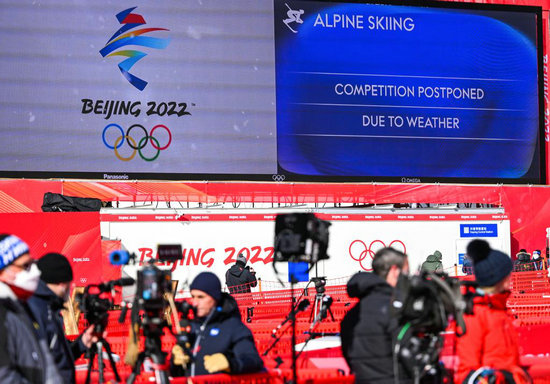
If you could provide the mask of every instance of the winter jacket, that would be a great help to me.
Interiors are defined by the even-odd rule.
[[[443,272],[442,258],[442,254],[438,251],[435,251],[433,255],[429,255],[426,260],[422,265],[421,268],[422,271],[439,272]]]
[[[226,284],[231,294],[238,293],[247,293],[251,292],[251,287],[255,287],[257,284],[257,280],[254,274],[250,272],[249,267],[245,267],[245,264],[239,261],[237,261],[226,273]]]
[[[524,252],[520,252],[516,254],[516,259],[514,262],[514,268],[513,270],[518,272],[525,271],[530,271],[535,270],[533,262],[532,262],[530,254]]]
[[[63,301],[52,291],[48,287],[43,281],[40,281],[37,289],[33,296],[27,301],[33,314],[39,325],[39,333],[40,337],[46,340],[55,363],[59,372],[62,375],[64,384],[71,384],[75,383],[75,358],[79,357],[86,351],[86,347],[82,343],[79,338],[70,344],[65,337],[63,320],[60,311],[63,307]]]
[[[0,381],[4,384],[58,384],[62,380],[56,369],[44,339],[40,339],[35,331],[38,327],[26,303],[18,301],[12,290],[5,284],[0,281]]]
[[[191,320],[191,335],[194,340],[191,349],[193,356],[189,374],[193,376],[209,374],[204,365],[204,356],[222,352],[230,363],[230,374],[239,374],[259,372],[263,369],[263,361],[257,351],[251,331],[247,328],[241,320],[240,313],[235,299],[226,293],[222,293],[222,297],[218,305],[208,317]],[[171,371],[173,375],[183,375],[183,371],[178,373],[172,366]]]
[[[361,273],[353,276],[347,284],[347,292],[350,297],[356,297],[360,300],[345,316],[341,323],[341,337],[343,354],[351,370],[355,375],[356,383],[381,384],[395,384],[393,361],[393,347],[398,331],[398,320],[394,317],[391,304],[394,290],[385,280],[373,273]],[[399,367],[399,383],[411,383],[410,377]]]
[[[459,359],[459,363],[455,378],[455,382],[459,384],[464,383],[466,379],[478,369],[482,367],[487,367],[497,370],[506,371],[513,375],[517,384],[526,383],[523,378],[524,373],[519,364],[518,337],[511,320],[506,311],[506,302],[510,293],[493,294],[474,298],[474,315],[465,315],[466,332],[464,336],[457,338],[457,355]]]

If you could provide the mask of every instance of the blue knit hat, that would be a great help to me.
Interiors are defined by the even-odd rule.
[[[513,269],[513,265],[509,256],[502,252],[494,249],[491,249],[487,241],[477,239],[470,242],[467,247],[467,254],[472,258],[474,265],[474,271],[476,280],[481,287],[490,287],[495,285],[509,275]]]
[[[5,268],[18,258],[23,255],[29,253],[29,248],[27,244],[15,235],[0,234],[0,270]]]
[[[190,290],[199,290],[207,294],[216,300],[216,302],[219,302],[221,298],[221,284],[219,278],[214,274],[210,272],[202,272],[196,276],[192,283],[191,282]]]

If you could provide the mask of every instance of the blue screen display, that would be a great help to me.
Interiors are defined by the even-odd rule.
[[[542,176],[539,135],[541,129],[539,84],[538,15],[531,7],[529,12],[494,9],[441,8],[395,5],[275,0],[275,41],[277,120],[277,154],[280,173],[308,177],[351,177],[413,181],[468,179],[540,182]]]

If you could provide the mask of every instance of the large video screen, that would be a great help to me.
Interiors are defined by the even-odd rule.
[[[373,3],[278,0],[124,1],[58,0],[0,1],[0,87],[0,140],[0,177],[79,177],[99,179],[224,179],[294,181],[502,182],[515,183],[544,183],[542,143],[542,84],[541,9],[533,7],[484,6],[445,2],[421,6]]]

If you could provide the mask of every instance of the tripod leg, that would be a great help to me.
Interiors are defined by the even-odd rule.
[[[159,384],[169,384],[169,378],[167,372],[163,370],[159,370],[155,369],[155,373],[156,383]]]
[[[161,351],[157,351],[151,354],[151,358],[154,365],[155,376],[157,384],[169,384],[169,379],[167,371],[163,368],[158,367],[164,367],[166,362],[166,353]]]
[[[141,367],[144,361],[145,357],[145,352],[141,352],[140,354],[139,352],[138,358],[132,372],[128,378],[126,383],[129,384],[133,384],[136,378],[140,373]]]
[[[85,384],[89,384],[90,383],[91,373],[93,365],[93,363],[96,353],[96,346],[94,343],[90,349],[90,353],[88,365],[88,369],[86,379]]]
[[[112,355],[112,351],[109,343],[105,340],[103,340],[104,346],[111,365],[111,367],[114,373],[115,377],[115,378],[119,383],[121,381],[120,377],[118,373],[114,359]]]
[[[104,371],[103,350],[103,344],[101,340],[100,340],[96,343],[97,347],[98,367],[99,372],[98,381],[99,384],[103,384],[104,382]]]

